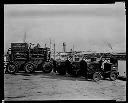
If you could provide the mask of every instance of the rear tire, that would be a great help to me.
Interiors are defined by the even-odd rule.
[[[97,82],[97,81],[101,80],[101,76],[99,72],[95,72],[93,75],[93,80]]]
[[[45,62],[43,65],[43,69],[41,70],[45,73],[50,73],[52,71],[52,67],[54,67],[49,63],[51,62]]]
[[[30,73],[34,72],[34,65],[33,64],[29,62],[30,63],[26,63],[24,67],[25,72]]]
[[[15,74],[16,73],[18,68],[17,68],[15,64],[8,64],[7,69],[7,71],[6,72],[10,74]]]

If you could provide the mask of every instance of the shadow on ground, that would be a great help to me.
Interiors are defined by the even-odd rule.
[[[127,78],[122,76],[119,76],[118,79],[120,80],[127,81]]]
[[[94,82],[95,81],[89,78],[87,80],[86,78],[81,76],[77,76],[77,77],[66,74],[67,75],[61,75],[57,73],[52,72],[50,73],[44,73],[40,71],[38,71],[30,74],[23,72],[19,72],[15,74],[8,74],[10,75],[14,75],[27,76],[32,76],[30,77],[36,76],[40,76],[40,78],[47,78],[52,79],[65,80],[79,81],[90,81]],[[128,80],[126,78],[122,77],[119,76],[117,79],[125,81]],[[105,80],[110,81],[110,79],[108,78],[103,79],[101,80]],[[23,79],[26,80],[30,80],[28,79]]]
[[[24,76],[33,76],[31,77],[36,76],[40,76],[40,78],[45,78],[54,79],[63,80],[67,80],[78,81],[76,80],[81,81],[90,81],[95,82],[91,79],[87,79],[84,77],[79,76],[75,77],[67,74],[65,75],[60,75],[57,73],[52,72],[50,73],[37,72],[31,73],[33,74],[28,74],[24,72],[18,72],[20,73],[12,74],[8,74],[11,75],[15,75],[19,76],[17,75]],[[26,79],[25,78],[25,80],[26,80]]]

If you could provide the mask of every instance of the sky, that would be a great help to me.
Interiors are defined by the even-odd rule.
[[[52,47],[53,49],[53,43],[57,44],[56,45],[56,51],[62,51],[62,43],[65,42],[66,44],[66,51],[70,51],[73,47],[74,44],[74,50],[79,51],[86,51],[90,50],[100,52],[114,51],[115,52],[126,52],[126,25],[125,4],[123,3],[116,3],[114,4],[71,4],[73,5],[67,4],[59,4],[55,5],[51,4],[16,4],[4,5],[4,52],[6,52],[12,42],[23,42],[25,32],[26,34],[26,41],[29,43],[35,43],[35,44],[39,43],[43,48],[45,44],[50,47],[50,40],[51,38]],[[112,49],[106,44],[110,43],[112,47]]]

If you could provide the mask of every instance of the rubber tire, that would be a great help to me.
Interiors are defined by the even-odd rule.
[[[101,80],[101,76],[99,72],[95,72],[93,75],[93,80],[97,82],[97,81]]]
[[[30,73],[34,72],[34,67],[33,63],[29,63],[31,62],[27,63],[26,63],[24,67],[24,69],[26,73]],[[29,70],[28,66],[29,67],[33,68]]]
[[[43,65],[43,67],[42,71],[45,73],[50,73],[52,70],[52,66],[49,62],[45,62]]]
[[[8,64],[7,69],[7,71],[6,72],[10,74],[15,74],[18,70],[16,69],[18,69],[15,64]],[[13,71],[9,70],[12,69],[13,69]]]
[[[115,81],[117,77],[116,73],[113,71],[111,72],[109,77],[111,81]]]

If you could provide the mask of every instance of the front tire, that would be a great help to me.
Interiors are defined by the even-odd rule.
[[[97,81],[101,80],[101,76],[99,72],[95,72],[93,75],[93,80],[97,82]]]
[[[12,64],[8,64],[7,69],[7,73],[14,74],[17,72],[17,69],[16,65]]]

